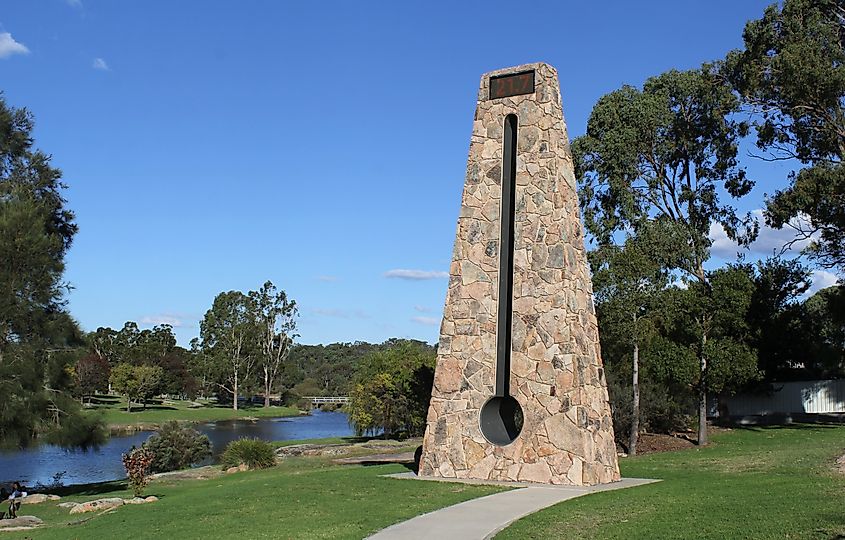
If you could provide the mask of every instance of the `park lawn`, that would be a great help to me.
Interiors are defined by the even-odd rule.
[[[645,538],[780,539],[816,538],[821,539],[845,538],[845,476],[833,471],[835,459],[845,453],[845,427],[800,425],[794,427],[738,429],[715,435],[710,447],[620,459],[622,476],[662,479],[659,483],[629,489],[595,494],[565,502],[520,520],[496,536],[497,540],[521,539],[576,538],[617,539]]]
[[[148,404],[145,411],[140,404],[133,404],[132,412],[127,412],[125,399],[105,397],[99,400],[99,404],[87,410],[92,414],[101,414],[106,425],[114,428],[133,427],[153,428],[171,420],[191,422],[201,422],[234,419],[280,417],[296,416],[302,413],[296,408],[273,406],[267,408],[253,405],[242,405],[237,412],[230,407],[220,406],[213,403],[176,400],[164,400]]]
[[[69,524],[95,514],[69,515],[68,511],[50,503],[29,506],[23,513],[40,517],[47,523],[44,527],[28,531],[1,533],[4,538],[63,539],[86,538],[120,539],[165,538],[191,539],[195,538],[360,539],[382,528],[426,512],[502,490],[491,486],[472,486],[383,478],[379,475],[406,471],[402,465],[358,466],[339,466],[324,458],[290,458],[274,468],[233,474],[206,480],[155,480],[145,492],[158,496],[160,501],[144,505],[125,505],[110,513],[99,515],[82,524]],[[87,491],[64,497],[61,501],[85,501],[103,497],[131,497],[122,482],[91,486]]]

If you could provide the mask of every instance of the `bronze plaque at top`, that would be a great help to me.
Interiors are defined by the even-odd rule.
[[[490,99],[494,99],[526,94],[534,93],[535,89],[535,73],[533,70],[528,72],[490,77]]]

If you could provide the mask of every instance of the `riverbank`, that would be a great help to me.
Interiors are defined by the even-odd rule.
[[[153,432],[149,431],[136,431],[140,426],[136,424],[126,433],[116,432],[100,446],[84,451],[67,451],[61,447],[45,444],[33,445],[24,449],[0,451],[0,481],[22,480],[26,485],[33,486],[39,483],[48,485],[56,483],[56,478],[66,485],[76,485],[120,479],[126,475],[120,456],[132,447],[142,445]],[[212,463],[231,441],[242,438],[256,438],[267,441],[296,441],[329,437],[346,437],[354,434],[346,415],[340,412],[323,412],[315,409],[311,414],[288,417],[254,418],[247,420],[234,420],[230,419],[197,422],[189,425],[208,437],[212,445],[212,456],[205,463]]]
[[[496,538],[762,538],[835,538],[845,535],[845,527],[841,519],[841,502],[845,492],[845,479],[836,468],[837,457],[845,454],[845,427],[806,425],[777,428],[734,429],[714,434],[711,446],[621,459],[622,476],[663,479],[658,483],[627,490],[599,493],[563,503],[522,519],[500,533]],[[193,479],[178,475],[154,480],[145,493],[160,498],[156,503],[122,507],[79,524],[79,518],[58,507],[58,502],[78,502],[107,497],[131,497],[122,481],[65,489],[62,500],[29,506],[23,513],[44,519],[43,528],[22,532],[0,533],[0,538],[32,539],[93,538],[330,538],[359,539],[389,525],[446,506],[499,491],[496,487],[389,479],[381,475],[406,471],[403,465],[338,465],[335,456],[289,457],[272,469],[223,474],[217,469],[211,479]],[[418,441],[389,448],[396,452],[410,452]],[[350,456],[373,451],[363,446],[350,450]]]
[[[140,403],[133,405],[131,412],[127,412],[125,399],[114,396],[99,396],[85,409],[91,414],[100,415],[112,434],[130,433],[136,431],[155,430],[167,421],[176,421],[193,423],[226,420],[245,420],[267,418],[293,417],[309,413],[293,407],[272,406],[266,407],[244,403],[238,410],[208,401],[172,400],[152,400],[144,409]]]
[[[208,479],[192,479],[179,475],[165,476],[153,480],[146,490],[146,495],[155,495],[159,500],[151,504],[123,506],[105,514],[72,515],[57,504],[115,497],[132,498],[124,482],[110,482],[61,490],[62,499],[26,507],[22,514],[38,516],[45,524],[42,528],[17,532],[0,533],[2,539],[133,538],[362,538],[391,524],[443,507],[502,490],[494,487],[411,482],[385,478],[380,475],[405,471],[403,465],[345,466],[333,463],[334,456],[320,457],[288,457],[271,469],[224,474],[216,473]],[[407,446],[398,445],[391,450],[408,452],[418,440]],[[362,454],[373,450],[360,447],[347,455]]]

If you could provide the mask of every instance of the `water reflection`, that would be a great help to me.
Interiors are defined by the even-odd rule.
[[[67,485],[107,481],[126,477],[121,461],[121,455],[134,445],[138,446],[147,439],[152,432],[144,431],[127,436],[113,437],[97,450],[81,451],[70,451],[51,445],[43,445],[13,452],[0,452],[0,479],[9,481],[20,479],[29,487],[39,483],[48,484],[56,473],[66,472],[61,481]],[[230,420],[198,424],[194,427],[209,437],[213,446],[214,459],[218,456],[229,442],[244,437],[252,437],[270,441],[275,440],[290,440],[346,436],[353,435],[345,413],[314,410],[310,416],[287,418],[262,419],[254,421]]]

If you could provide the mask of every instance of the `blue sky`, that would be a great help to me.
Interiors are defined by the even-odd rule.
[[[300,304],[300,343],[317,343],[409,337],[435,342],[444,300],[478,81],[484,71],[540,60],[558,67],[570,137],[583,134],[591,107],[601,95],[671,68],[693,68],[740,45],[744,22],[760,16],[768,1],[630,2],[364,2],[4,0],[0,8],[0,87],[10,105],[29,108],[37,117],[36,142],[64,172],[69,203],[81,229],[66,260],[70,310],[87,331],[135,320],[147,327],[162,322],[173,324],[182,345],[198,334],[198,322],[218,292],[234,289],[248,291],[270,279]],[[762,207],[763,194],[785,184],[786,166],[750,163],[759,187],[737,206],[747,211]],[[717,255],[730,256],[731,248],[714,229]],[[765,253],[778,234],[768,231],[755,251]],[[835,278],[819,273],[819,286]]]

